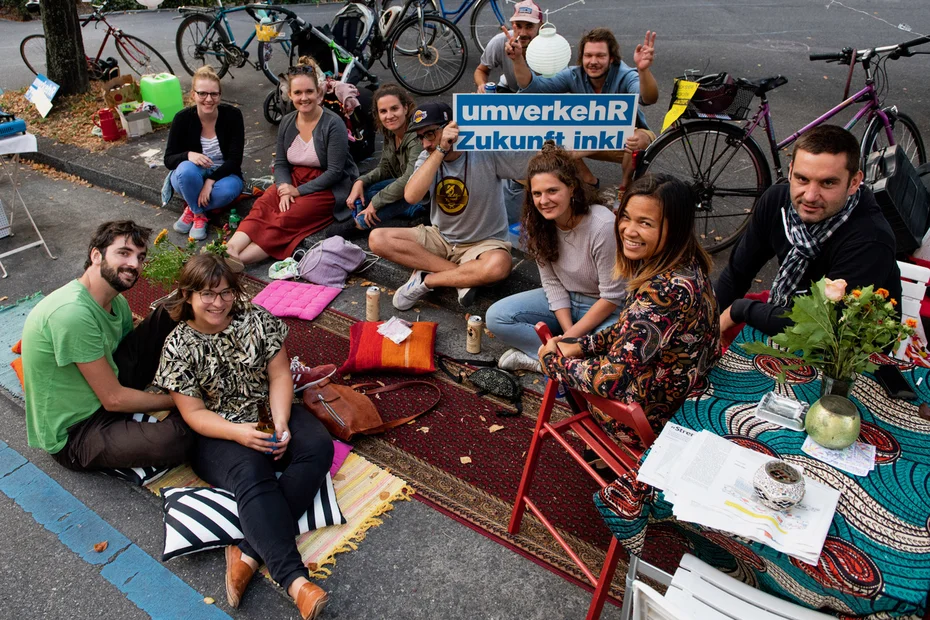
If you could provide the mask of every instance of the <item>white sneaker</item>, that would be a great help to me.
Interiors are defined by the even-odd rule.
[[[408,281],[395,292],[392,302],[394,307],[399,310],[408,310],[412,308],[417,301],[433,290],[425,285],[424,280],[427,273],[421,270],[414,270],[411,275]]]
[[[499,359],[498,364],[499,368],[510,371],[522,370],[526,371],[530,371],[542,374],[542,368],[540,362],[514,347],[504,352]]]

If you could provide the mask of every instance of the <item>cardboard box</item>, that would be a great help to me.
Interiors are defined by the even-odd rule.
[[[135,138],[153,132],[153,127],[149,116],[149,112],[144,110],[136,112],[128,111],[136,106],[133,104],[123,104],[117,108],[122,126],[129,138]]]
[[[116,108],[121,104],[134,101],[141,101],[141,96],[139,87],[132,75],[120,75],[104,84],[104,96],[106,105],[111,108]]]

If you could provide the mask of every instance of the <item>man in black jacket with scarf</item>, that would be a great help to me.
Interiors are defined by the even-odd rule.
[[[789,184],[774,185],[763,194],[754,208],[748,227],[731,254],[729,261],[714,286],[721,312],[721,333],[743,322],[771,336],[779,333],[792,322],[783,315],[791,308],[793,296],[809,291],[810,284],[824,277],[845,280],[849,290],[870,285],[887,289],[892,299],[901,300],[900,274],[895,259],[895,237],[870,189],[861,185],[863,174],[859,167],[859,145],[855,137],[843,128],[831,125],[821,125],[804,134],[796,143],[789,169]],[[743,298],[757,273],[773,257],[777,257],[780,266],[767,303]]]

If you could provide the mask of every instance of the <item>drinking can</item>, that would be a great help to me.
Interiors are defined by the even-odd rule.
[[[473,315],[468,318],[467,328],[466,351],[471,354],[477,354],[481,352],[481,338],[484,322],[481,316]]]
[[[361,199],[357,198],[354,203],[353,216],[357,216],[364,208],[364,205]]]
[[[494,82],[487,82],[485,85],[485,93],[496,93],[497,91],[497,84]]]
[[[376,322],[380,320],[380,288],[377,286],[370,286],[366,292],[366,321],[371,322]]]

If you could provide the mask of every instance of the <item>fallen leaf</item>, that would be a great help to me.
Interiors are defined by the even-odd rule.
[[[421,432],[425,434],[426,434],[430,431],[429,427],[424,426],[417,429],[417,432]]]
[[[486,328],[484,328],[484,332],[486,336],[493,339],[495,336],[491,331]]]
[[[102,553],[103,552],[107,549],[108,545],[108,541],[101,541],[103,542],[96,543],[93,547],[94,551],[98,553]]]
[[[203,600],[204,603],[208,605],[212,605],[215,603],[215,599],[211,597],[205,597]]]
[[[254,160],[256,163],[260,163],[261,161],[261,159],[256,159]]]
[[[754,281],[758,283],[762,283],[764,281],[761,279],[755,279]]]
[[[540,382],[540,380],[538,379],[534,379],[533,382],[533,384],[539,384]]]
[[[479,415],[479,417],[482,422],[486,422],[486,418],[482,415]]]
[[[351,301],[351,304],[354,305],[358,305],[358,301]]]
[[[4,297],[0,298],[0,302],[6,301],[8,298],[8,296],[2,296]]]
[[[369,281],[362,281],[360,285],[360,286],[367,287],[372,286],[373,284],[373,282]]]
[[[470,457],[464,456],[460,458],[460,462],[463,464],[468,464],[472,463],[472,459]]]
[[[505,427],[501,425],[496,424],[492,425],[488,428],[489,433],[494,433],[498,431],[503,430]]]
[[[386,491],[382,491],[379,495],[379,499],[383,500],[381,501],[386,501],[390,496],[390,494]]]

